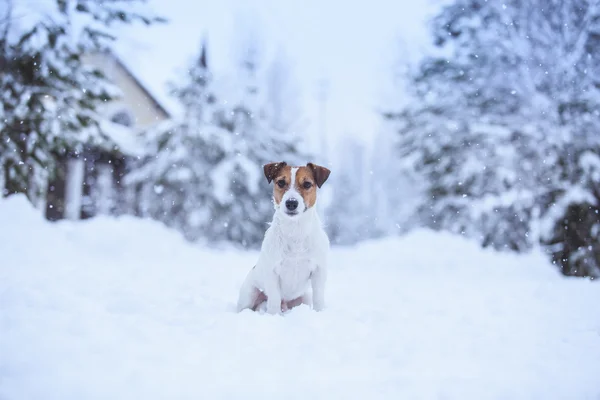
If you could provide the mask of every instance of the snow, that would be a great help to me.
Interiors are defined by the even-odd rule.
[[[201,0],[191,3],[185,0],[151,0],[146,3],[150,9],[167,19],[169,23],[146,27],[135,25],[121,29],[114,50],[135,75],[172,115],[180,115],[184,110],[169,94],[167,82],[179,80],[206,38],[208,46],[208,62],[212,72],[231,73],[234,79],[239,46],[250,36],[256,35],[261,54],[261,63],[273,59],[282,47],[294,67],[294,75],[301,90],[296,100],[305,114],[310,135],[308,139],[316,152],[320,145],[318,107],[315,107],[317,84],[325,76],[330,83],[327,126],[330,137],[329,148],[333,148],[337,137],[349,135],[370,140],[378,121],[372,110],[379,97],[381,89],[389,87],[387,79],[390,74],[388,59],[400,41],[404,44],[411,60],[420,59],[425,51],[431,51],[427,20],[449,0],[421,0],[406,2],[379,1],[350,3],[339,0],[326,3],[315,1],[294,3],[275,1],[249,3],[237,0],[212,1]],[[344,9],[344,18],[339,18],[339,9]]]
[[[579,163],[581,168],[587,172],[594,181],[600,181],[600,157],[595,153],[591,151],[588,151],[583,153],[580,159]]]
[[[553,202],[539,222],[542,238],[549,240],[558,221],[566,215],[569,207],[574,204],[585,204],[598,205],[595,196],[588,189],[583,187],[580,185],[573,185],[566,190]]]
[[[0,399],[7,400],[32,398],[55,399],[232,399],[305,398],[514,399],[591,399],[600,396],[597,372],[600,367],[600,290],[589,280],[561,277],[542,254],[534,252],[521,256],[484,250],[464,238],[422,230],[402,237],[368,242],[356,247],[332,249],[327,295],[328,308],[319,314],[301,306],[282,316],[233,311],[238,288],[258,253],[192,246],[178,234],[155,222],[127,217],[102,217],[79,222],[46,223],[21,195],[0,200],[0,255]]]
[[[124,126],[107,120],[100,120],[100,127],[102,131],[119,150],[129,155],[139,156],[143,154],[143,142],[136,132],[130,128]]]
[[[240,168],[246,176],[247,186],[250,194],[257,195],[259,190],[259,181],[261,177],[260,169],[248,158],[239,153],[236,157],[227,159],[216,165],[210,173],[214,188],[214,195],[220,204],[229,204],[234,200],[230,191],[230,181],[228,177],[234,176],[236,168]]]

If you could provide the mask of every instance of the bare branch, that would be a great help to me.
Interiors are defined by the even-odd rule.
[[[12,0],[5,0],[5,4],[6,8],[4,15],[0,15],[0,26],[2,29],[0,39],[4,47],[6,46],[6,42],[11,28],[12,22],[14,5]],[[6,50],[5,48],[2,50]]]

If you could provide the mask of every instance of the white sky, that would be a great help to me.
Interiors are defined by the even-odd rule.
[[[312,123],[309,131],[315,140],[318,118],[317,83],[322,77],[329,81],[329,100],[327,104],[327,127],[329,147],[334,152],[336,141],[350,136],[369,142],[376,130],[379,121],[374,109],[391,81],[392,64],[398,58],[401,41],[413,57],[419,55],[428,44],[426,16],[438,7],[439,0],[380,0],[358,1],[348,0],[257,1],[231,0],[151,0],[151,4],[156,11],[170,20],[169,24],[141,30],[136,28],[120,46],[128,63],[151,89],[164,92],[164,82],[174,77],[177,70],[184,70],[190,58],[197,54],[202,36],[208,35],[209,63],[216,73],[233,68],[235,41],[248,24],[255,24],[262,42],[271,50],[281,45],[292,60],[295,74],[303,94],[304,111]]]

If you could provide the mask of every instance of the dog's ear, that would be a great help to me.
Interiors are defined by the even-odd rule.
[[[326,168],[312,163],[308,163],[307,166],[312,172],[316,183],[319,188],[323,185],[328,178],[331,172],[330,170]]]
[[[283,167],[288,166],[286,162],[282,161],[282,162],[271,163],[264,165],[263,170],[264,170],[264,174],[267,179],[268,183],[271,183],[272,180],[276,178],[279,172]]]

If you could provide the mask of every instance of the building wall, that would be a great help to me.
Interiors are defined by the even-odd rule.
[[[101,53],[86,56],[85,61],[99,69],[122,91],[122,98],[111,102],[107,102],[100,110],[103,114],[110,118],[120,112],[125,111],[129,112],[133,118],[134,122],[133,126],[136,130],[146,128],[168,117],[162,108],[157,105],[129,72],[115,58],[108,54]]]
[[[47,196],[46,217],[51,220],[66,218],[72,219],[89,218],[102,213],[119,214],[126,211],[124,203],[126,195],[123,191],[121,179],[127,168],[128,154],[127,149],[120,146],[122,152],[118,154],[108,153],[98,148],[89,148],[75,159],[68,156],[59,161],[59,174],[49,182]],[[107,119],[127,127],[120,130],[119,136],[136,135],[141,131],[169,117],[165,110],[157,104],[136,79],[115,57],[106,52],[86,56],[83,61],[94,66],[102,71],[111,82],[121,90],[121,98],[104,104],[98,109]],[[120,142],[127,138],[120,137]]]

